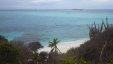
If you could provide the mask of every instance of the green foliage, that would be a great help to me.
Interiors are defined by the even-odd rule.
[[[90,42],[91,40],[95,40],[97,42],[101,41],[102,42],[102,45],[100,49],[100,52],[98,52],[99,53],[99,63],[103,63],[104,62],[104,58],[102,57],[105,52],[105,49],[107,48],[107,46],[111,40],[112,41],[112,36],[113,36],[112,31],[113,31],[113,24],[108,24],[108,18],[106,17],[106,23],[104,23],[104,21],[102,20],[102,24],[101,25],[98,25],[94,23],[91,27],[89,27],[89,36],[90,36]],[[100,39],[99,41],[98,39]],[[107,54],[108,52],[106,52]],[[102,37],[100,38],[100,37]],[[103,40],[101,41],[101,40]],[[102,34],[102,35],[101,34]],[[102,39],[103,38],[103,39]],[[97,40],[98,40],[98,41]],[[103,42],[102,41],[103,41]]]
[[[113,57],[110,57],[108,63],[109,64],[113,64]]]
[[[89,35],[90,39],[95,38],[95,36],[96,36],[101,33],[105,31],[106,30],[111,29],[109,28],[113,28],[113,25],[111,24],[112,25],[108,24],[108,18],[106,16],[106,24],[102,19],[102,24],[101,25],[97,24],[94,22],[95,23],[90,26],[88,26],[89,28]]]
[[[107,64],[113,64],[113,60],[109,60],[111,61]]]
[[[40,52],[39,57],[39,62],[41,62],[42,63],[46,61],[48,53],[46,52]]]
[[[47,59],[47,57],[48,53],[46,52],[40,52],[39,54],[37,53],[33,54],[33,58],[32,58],[35,63],[39,63],[40,64],[44,63]]]
[[[0,46],[0,64],[18,64],[18,57],[19,53],[18,49],[14,48],[10,43],[5,43],[1,45]]]
[[[8,40],[4,37],[0,35],[0,44],[8,42]]]
[[[28,58],[29,60],[32,56],[32,52],[24,42],[17,41],[15,42],[11,42],[12,45],[19,50],[19,60],[20,64],[27,64],[28,62]]]
[[[60,52],[60,51],[57,46],[57,45],[60,41],[59,42],[58,38],[54,38],[53,41],[49,42],[49,46],[47,47],[51,47],[51,52],[55,52],[56,53]]]
[[[51,47],[53,47],[60,42],[58,39],[59,38],[54,38],[53,41],[49,42],[49,47],[53,48]]]
[[[39,57],[37,53],[33,54],[32,58],[35,63],[37,63],[39,59]]]
[[[85,60],[82,58],[80,60],[79,58],[79,63],[76,64],[91,64],[91,61]]]
[[[28,44],[28,46],[32,52],[32,58],[31,58],[34,62],[35,64],[39,62],[40,60],[39,54],[38,51],[41,47],[42,48],[44,47],[39,43],[41,42],[32,42]]]
[[[61,64],[76,64],[76,60],[75,59],[71,57],[66,57],[68,58],[64,58],[61,62]]]

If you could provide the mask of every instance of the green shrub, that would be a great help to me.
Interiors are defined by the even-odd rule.
[[[0,64],[18,64],[18,57],[19,53],[18,49],[14,48],[10,43],[5,43],[1,45],[0,46]]]
[[[68,58],[64,58],[61,62],[61,64],[76,64],[76,63],[75,59],[71,57],[66,57]]]

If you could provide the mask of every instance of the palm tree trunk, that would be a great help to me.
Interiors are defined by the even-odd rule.
[[[56,49],[61,53],[62,53],[58,48]]]

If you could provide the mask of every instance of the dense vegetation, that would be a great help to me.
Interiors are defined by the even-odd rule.
[[[72,48],[65,53],[60,53],[62,52],[58,49],[57,45],[59,42],[60,41],[56,38],[55,38],[51,41],[49,43],[49,47],[51,47],[51,51],[49,53],[45,52],[40,52],[39,54],[38,50],[44,47],[39,43],[41,42],[32,42],[27,44],[22,42],[12,41],[10,42],[2,36],[0,36],[0,64],[113,64],[113,26],[112,24],[108,24],[107,21],[107,17],[106,19],[106,23],[102,22],[102,24],[101,25],[97,24],[94,23],[93,25],[89,26],[89,34],[90,40],[87,41],[83,44],[79,46],[81,47],[76,48]]]

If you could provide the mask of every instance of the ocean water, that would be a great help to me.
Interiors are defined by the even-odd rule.
[[[102,18],[104,21],[107,15],[108,19],[108,20],[110,24],[113,23],[113,12],[110,10],[105,10],[107,11],[101,10],[81,10],[83,11],[75,10],[48,10],[40,10],[38,11],[0,11],[0,35],[6,36],[5,37],[9,40],[17,40],[27,42],[39,41],[44,45],[48,45],[48,42],[52,40],[53,38],[57,37],[62,42],[78,40],[86,38],[88,38],[88,29],[87,25],[93,24],[94,22],[94,21],[98,24],[100,24],[102,22]]]

